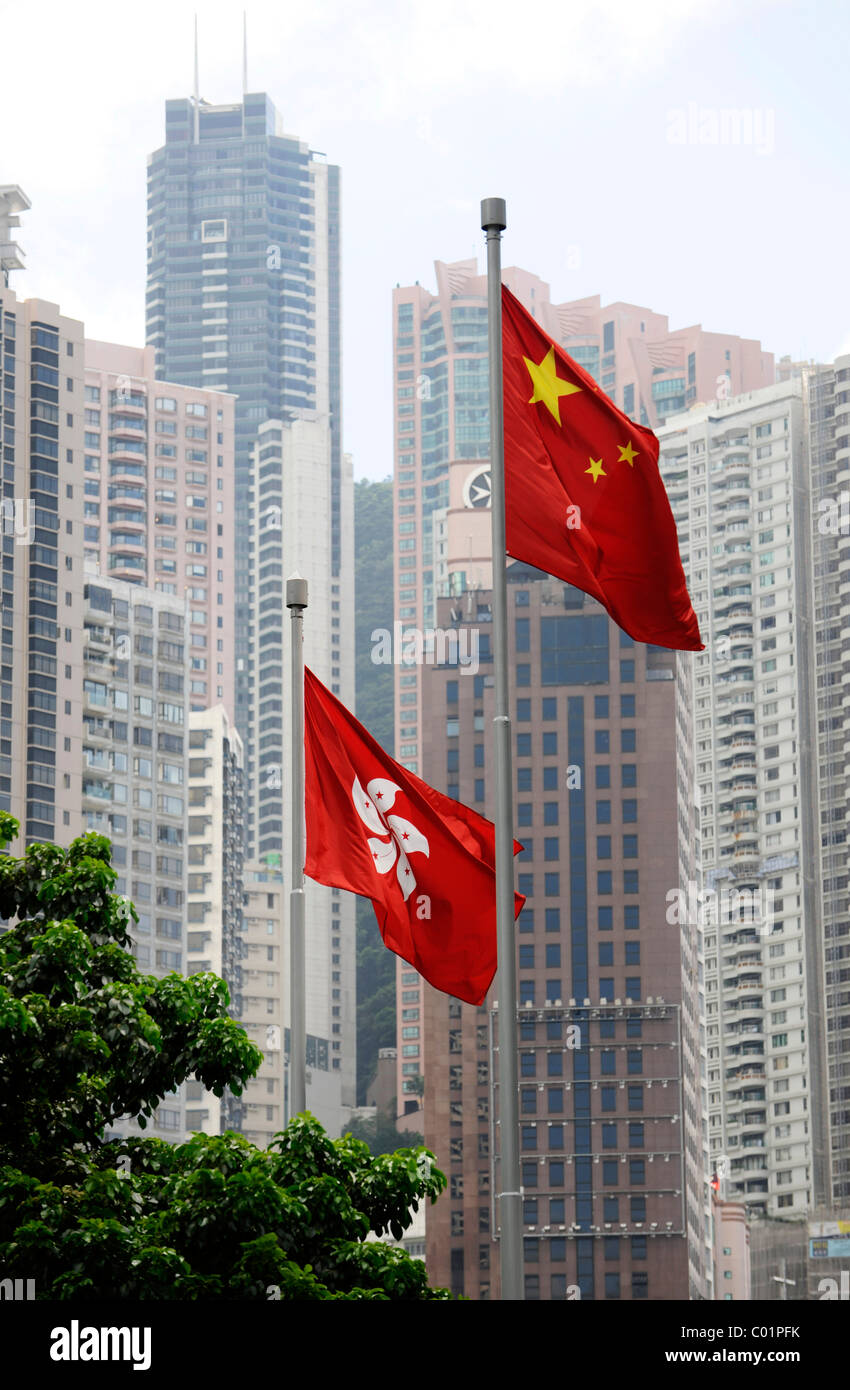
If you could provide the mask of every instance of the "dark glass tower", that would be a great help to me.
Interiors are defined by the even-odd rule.
[[[245,742],[249,791],[246,821],[253,825],[251,786],[256,782],[255,752],[250,743],[250,711],[254,685],[249,603],[251,536],[254,519],[250,453],[261,423],[270,419],[285,421],[304,408],[328,417],[331,437],[331,540],[333,577],[339,577],[341,466],[340,361],[339,170],[302,141],[283,134],[281,117],[266,94],[246,94],[238,104],[215,106],[185,98],[166,102],[166,142],[148,160],[147,341],[155,347],[158,378],[234,392],[236,402],[236,722]]]

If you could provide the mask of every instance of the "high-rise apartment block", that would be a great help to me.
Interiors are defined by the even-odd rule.
[[[242,1023],[250,1039],[263,1051],[264,1061],[256,1077],[247,1083],[242,1099],[242,1133],[264,1148],[291,1117],[289,1064],[291,1055],[289,1029],[284,1020],[289,1018],[288,975],[288,938],[285,933],[285,895],[282,872],[277,868],[246,866],[243,920]],[[340,1069],[333,1069],[330,1039],[311,1032],[309,1002],[306,1044],[307,1080],[307,1108],[333,1136],[340,1129]]]
[[[223,393],[155,381],[153,348],[136,349],[87,339],[84,428],[85,458],[84,536],[86,559],[97,563],[102,574],[189,599],[190,626],[187,645],[187,671],[190,708],[198,711],[220,702],[232,712],[235,698],[234,657],[234,398]]]
[[[186,868],[188,695],[185,674],[188,611],[183,600],[118,580],[100,577],[92,566],[85,583],[83,641],[77,638],[84,666],[81,684],[83,730],[81,804],[84,830],[106,835],[112,841],[112,860],[118,874],[115,891],[130,897],[139,917],[131,929],[135,957],[142,972],[159,976],[186,971]],[[184,1122],[182,1096],[167,1097],[155,1114],[153,1128],[174,1141],[183,1138]]]
[[[304,618],[304,661],[309,668],[351,708],[354,704],[353,587],[332,575],[330,516],[331,504],[330,439],[326,421],[313,412],[302,411],[287,423],[271,420],[260,427],[253,455],[252,505],[255,517],[250,597],[251,629],[256,685],[249,739],[254,752],[255,776],[254,830],[249,837],[256,863],[281,866],[288,876],[291,817],[290,615],[286,607],[286,579],[296,572],[308,580],[308,606]],[[352,896],[308,881],[305,887],[307,962],[307,1034],[326,1043],[342,1106],[356,1103],[355,903]],[[344,574],[353,573],[353,495],[350,457],[344,455],[340,502],[343,530],[341,553]],[[288,997],[284,1003],[284,1023],[289,1026]]]
[[[523,845],[515,882],[527,900],[517,922],[519,1094],[526,1298],[651,1299],[701,1297],[705,1291],[705,1175],[701,1140],[696,924],[668,920],[670,893],[697,876],[689,702],[690,657],[635,643],[617,629],[596,601],[526,565],[508,567],[510,679],[517,835]],[[472,1298],[498,1298],[499,1088],[496,981],[484,1006],[474,1009],[421,984],[416,1013],[402,998],[402,1066],[425,1060],[425,1137],[449,1179],[448,1192],[427,1215],[429,1274]],[[424,668],[425,774],[430,784],[493,817],[492,666],[487,643],[477,675],[451,664]],[[484,632],[491,621],[489,590],[437,604],[439,622]]]
[[[707,1068],[709,1141],[724,1198],[745,1202],[751,1216],[800,1216],[827,1193],[829,1164],[827,1077],[825,1063],[823,929],[820,884],[811,498],[802,384],[799,378],[689,411],[660,428],[660,467],[676,520],[689,589],[708,649],[694,658],[696,773],[701,811],[701,852],[709,898],[704,916]]]
[[[395,617],[399,634],[413,626],[422,631],[425,649],[433,648],[437,600],[448,593],[459,599],[466,590],[490,585],[489,460],[486,281],[473,259],[451,264],[435,263],[436,295],[417,285],[393,291],[395,470]],[[670,333],[667,317],[628,303],[601,306],[599,297],[553,306],[547,284],[529,272],[512,266],[503,271],[504,282],[552,336],[587,369],[625,412],[653,428],[674,408],[764,385],[773,381],[773,360],[757,343],[727,335],[708,334],[698,327]],[[395,753],[413,771],[423,775],[423,666],[404,664],[396,654]],[[399,1076],[399,1109],[414,1105],[415,1076]],[[411,992],[410,970],[398,963],[398,995]],[[400,1066],[405,1039],[400,1006],[397,1037]]]
[[[850,358],[845,355],[831,366],[804,373],[804,398],[807,406],[809,469],[812,497],[814,597],[813,625],[815,654],[814,685],[817,731],[819,895],[823,916],[823,956],[822,999],[829,1126],[829,1176],[825,1204],[844,1209],[850,1204],[850,911],[847,864],[847,813],[850,767],[850,668],[846,639],[850,624]]]
[[[449,537],[434,536],[449,502],[449,467],[470,460],[461,485],[464,508],[486,510],[489,500],[489,453],[486,277],[479,274],[475,260],[435,264],[436,295],[419,286],[400,287],[393,291],[396,616],[402,627],[432,628],[441,575],[439,544],[447,540],[454,559],[454,591],[463,590],[466,553],[454,548]],[[772,383],[774,358],[753,341],[705,332],[698,327],[670,332],[667,317],[637,306],[620,303],[602,307],[598,297],[557,305],[551,304],[548,284],[529,272],[512,266],[503,271],[503,280],[549,333],[595,377],[609,396],[631,417],[654,428],[674,410]],[[421,729],[416,669],[399,672],[396,694],[396,745],[400,760],[413,771],[421,771]],[[481,538],[476,530],[469,559],[477,573]]]
[[[2,498],[0,504],[2,543],[2,585],[0,607],[0,806],[20,820],[21,845],[42,841],[67,843],[82,831],[81,776],[83,655],[80,636],[83,626],[83,523],[84,383],[83,324],[62,315],[56,305],[39,300],[20,300],[6,284],[13,257],[8,253],[0,289],[0,382],[2,386]],[[20,207],[22,202],[6,198],[7,205]],[[7,236],[0,222],[0,243]]]
[[[242,1019],[243,960],[246,954],[243,926],[244,792],[242,743],[223,706],[218,705],[209,710],[190,713],[188,735],[187,897],[186,975],[209,970],[223,978],[229,989],[231,1017]],[[214,1133],[241,1128],[243,1118],[242,1103],[229,1089],[221,1099],[206,1090],[195,1080],[186,1083],[186,1128]]]
[[[14,240],[14,233],[20,224],[20,213],[29,209],[31,205],[30,200],[18,185],[0,185],[0,287],[8,289],[10,272],[24,268],[25,261],[24,252]]]
[[[246,861],[252,873],[280,872],[289,837],[288,615],[284,606],[284,581],[297,568],[311,590],[305,630],[307,662],[344,701],[353,705],[353,517],[350,464],[341,450],[340,327],[340,172],[304,142],[285,133],[281,117],[266,94],[246,94],[239,103],[215,106],[191,99],[166,102],[166,142],[149,159],[147,340],[154,351],[157,378],[235,394],[235,486],[231,497],[235,522],[235,720],[244,744]],[[340,1104],[354,1104],[354,905],[310,884],[308,908],[308,1031],[326,1044]]]
[[[149,159],[147,340],[155,348],[157,377],[236,394],[236,555],[237,723],[246,745],[249,817],[255,800],[254,756],[249,739],[255,678],[249,635],[251,543],[255,518],[251,502],[252,452],[260,425],[269,420],[288,420],[292,411],[316,411],[328,428],[329,511],[327,517],[331,575],[351,585],[343,570],[340,350],[340,171],[302,141],[284,133],[282,118],[267,95],[260,93],[226,106],[183,99],[166,102],[166,141]]]

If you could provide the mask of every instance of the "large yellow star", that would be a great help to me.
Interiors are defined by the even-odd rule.
[[[541,402],[545,405],[558,425],[561,425],[559,410],[559,397],[580,391],[581,388],[558,377],[556,371],[555,350],[553,345],[539,364],[526,357],[523,358],[531,377],[534,389],[530,404]]]
[[[633,461],[635,457],[639,456],[639,451],[635,451],[630,440],[625,446],[618,446],[620,450],[620,457],[617,461],[624,461],[628,463],[630,467],[633,467]]]
[[[591,466],[584,471],[591,474],[594,483],[598,480],[599,476],[608,476],[602,465],[604,461],[601,459],[595,460],[591,458],[589,460]]]

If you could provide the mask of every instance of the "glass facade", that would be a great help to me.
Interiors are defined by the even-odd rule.
[[[328,415],[331,438],[331,535],[333,575],[338,576],[341,562],[340,227],[340,172],[301,141],[283,135],[281,118],[266,94],[249,94],[237,105],[195,107],[189,98],[166,102],[166,143],[150,157],[148,177],[148,254],[147,341],[155,347],[157,378],[236,392],[236,721],[248,752],[248,774],[252,772],[249,736],[254,680],[249,636],[251,531],[255,521],[251,482],[251,452],[260,424],[269,419],[288,420],[302,409]]]

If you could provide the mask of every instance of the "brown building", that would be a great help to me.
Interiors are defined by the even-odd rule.
[[[510,566],[508,591],[516,833],[525,847],[516,864],[517,886],[528,898],[517,924],[520,1111],[526,1297],[530,1299],[682,1299],[704,1296],[704,1175],[701,1163],[695,929],[668,924],[668,893],[695,876],[695,816],[686,696],[691,661],[665,649],[637,645],[620,632],[595,601],[526,565]],[[473,1299],[498,1298],[498,1063],[491,1067],[496,1029],[496,987],[478,1010],[424,986],[425,1138],[449,1179],[449,1190],[428,1213],[427,1260],[431,1279]],[[477,629],[478,670],[430,666],[424,672],[424,775],[431,784],[492,817],[490,593],[483,591],[438,602],[438,623]]]

